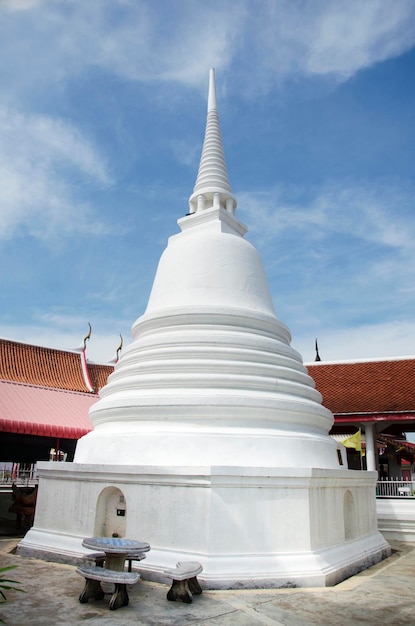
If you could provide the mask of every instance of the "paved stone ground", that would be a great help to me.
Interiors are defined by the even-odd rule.
[[[194,597],[192,605],[166,601],[167,585],[141,581],[129,589],[130,604],[115,611],[108,611],[106,600],[80,604],[78,598],[84,582],[72,566],[46,562],[9,553],[19,540],[2,538],[0,542],[0,566],[17,565],[10,573],[10,577],[19,581],[25,593],[7,592],[8,602],[0,605],[0,616],[7,626],[37,626],[87,624],[93,626],[135,625],[178,626],[198,625],[205,626],[353,626],[357,624],[407,626],[415,626],[415,544],[391,542],[393,553],[391,557],[332,588],[295,589],[240,591],[204,591],[202,595]]]

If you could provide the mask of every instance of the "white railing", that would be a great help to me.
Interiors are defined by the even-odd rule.
[[[38,483],[37,471],[36,464],[6,462],[0,463],[0,485],[10,485],[14,483],[18,485],[26,485]]]
[[[0,485],[10,485],[14,483],[18,485],[33,484],[38,482],[36,463],[32,464],[22,463],[4,462],[0,464]],[[403,497],[411,497],[415,498],[415,481],[399,479],[382,479],[377,481],[376,492],[376,497],[380,498]]]
[[[403,497],[415,497],[415,481],[399,479],[382,479],[377,482],[376,493],[376,497],[380,498]]]

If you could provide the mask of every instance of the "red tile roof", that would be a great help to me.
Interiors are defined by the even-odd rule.
[[[317,388],[323,396],[323,404],[336,415],[347,414],[378,413],[409,413],[415,411],[415,358],[389,359],[374,361],[365,361],[330,363],[321,362],[307,365],[308,372],[315,382]]]
[[[114,369],[111,365],[94,364],[86,362],[87,373],[93,392],[84,376],[82,365],[83,355],[79,352],[65,351],[0,339],[0,431],[16,433],[77,439],[89,432],[93,428],[88,416],[90,406],[98,399],[97,392],[106,384],[108,376]]]
[[[0,339],[0,379],[58,389],[91,393],[82,373],[81,353],[74,351],[65,351]],[[108,375],[113,370],[112,366],[92,364],[87,363],[88,373],[95,393],[105,385]]]
[[[106,385],[109,375],[113,372],[114,368],[112,365],[99,364],[95,363],[88,363],[87,364],[89,376],[90,381],[95,391],[99,391],[103,387]]]
[[[340,424],[343,416],[352,416],[382,414],[398,414],[404,419],[415,420],[415,362],[415,358],[392,359],[333,363],[327,362],[320,362],[307,365],[308,370],[323,398],[323,404],[333,412]],[[89,406],[97,399],[96,392],[106,384],[108,376],[113,370],[113,366],[87,362],[88,375],[95,394],[91,393],[83,377],[81,356],[80,352],[70,352],[0,339],[0,383],[2,393],[5,388],[1,380],[25,384],[17,388],[36,386],[43,389],[37,396],[44,398],[46,404],[65,398],[62,394],[45,396],[45,389],[80,393],[89,399],[84,402]],[[26,417],[15,418],[14,423],[33,421],[29,403],[23,403],[21,407]],[[74,408],[67,413],[69,428],[75,417],[77,409],[84,411],[79,402],[74,400]],[[64,425],[62,419],[65,414],[55,404],[55,413],[59,416],[59,424]],[[0,420],[8,419],[0,405]],[[80,430],[91,427],[88,419],[88,426],[84,423]],[[26,397],[29,392],[21,391]],[[0,430],[4,429],[0,424]]]
[[[0,381],[0,431],[6,432],[72,439],[78,439],[93,429],[88,416],[89,408],[99,398],[94,394],[80,393],[5,381]]]

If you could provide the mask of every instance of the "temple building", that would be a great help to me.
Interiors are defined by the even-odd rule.
[[[335,420],[331,431],[332,435],[345,434],[350,435],[360,430],[364,436],[364,467],[370,470],[384,471],[388,477],[401,477],[400,469],[401,461],[410,466],[414,464],[415,445],[407,440],[406,434],[415,432],[415,392],[414,388],[415,364],[415,357],[398,357],[394,358],[330,362],[319,361],[306,366],[323,398],[324,404],[333,412]],[[349,463],[350,467],[358,468],[359,464],[351,458]],[[384,452],[387,447],[386,457]]]
[[[93,403],[97,401],[99,389],[106,384],[108,376],[113,370],[113,365],[104,365],[87,362],[86,349],[84,345],[76,351],[65,351],[22,343],[0,338],[0,428],[2,445],[0,455],[0,461],[10,461],[18,463],[32,464],[40,460],[49,460],[51,448],[58,454],[62,452],[63,458],[69,461],[73,460],[77,440],[93,428],[88,416],[88,412]]]

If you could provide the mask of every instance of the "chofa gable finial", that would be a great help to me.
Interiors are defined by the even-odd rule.
[[[315,340],[315,349],[316,353],[315,360],[317,362],[321,361],[320,354],[319,356],[318,344],[317,337]]]

